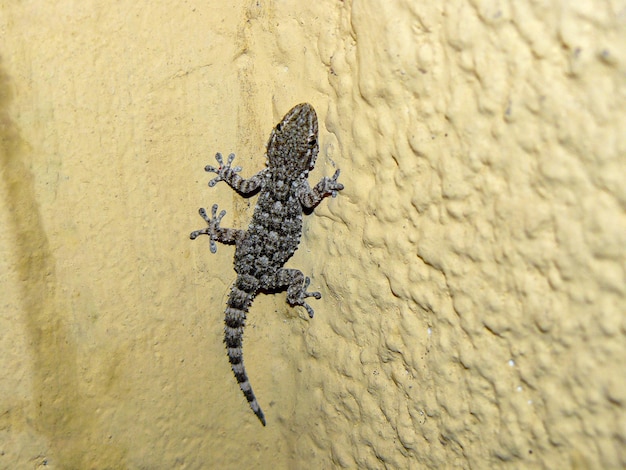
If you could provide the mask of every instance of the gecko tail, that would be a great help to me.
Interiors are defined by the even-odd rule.
[[[254,297],[256,289],[253,284],[255,280],[248,277],[238,276],[237,280],[232,288],[225,314],[225,332],[224,341],[226,345],[230,364],[236,379],[251,408],[265,427],[266,423],[265,416],[258,403],[249,381],[244,364],[243,359],[242,343],[243,339],[243,331],[245,324],[246,314]]]
[[[229,340],[228,331],[229,327],[226,325],[226,338],[229,361],[234,374],[237,381],[252,410],[257,416],[263,425],[264,427],[266,423],[265,417],[263,412],[259,405],[248,378],[244,364],[241,346],[230,347]]]

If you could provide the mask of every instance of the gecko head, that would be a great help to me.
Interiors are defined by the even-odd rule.
[[[273,169],[280,169],[287,172],[288,176],[296,178],[302,174],[306,175],[314,166],[319,149],[318,138],[318,124],[316,112],[309,103],[301,103],[292,108],[274,128],[270,136],[267,147],[268,166]]]

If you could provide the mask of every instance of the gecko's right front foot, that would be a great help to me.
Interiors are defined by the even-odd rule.
[[[210,237],[210,250],[212,253],[216,253],[217,249],[216,241],[218,236],[218,231],[220,228],[221,219],[226,215],[226,211],[222,210],[218,216],[217,213],[218,204],[213,204],[211,212],[212,216],[209,218],[204,208],[199,208],[199,213],[209,226],[204,229],[194,231],[190,234],[190,238],[193,240],[203,233]]]
[[[334,198],[336,197],[339,191],[344,189],[343,184],[336,182],[340,174],[340,170],[338,168],[334,174],[331,178],[326,177],[322,180],[323,182],[323,187],[320,192],[324,195],[330,195]]]

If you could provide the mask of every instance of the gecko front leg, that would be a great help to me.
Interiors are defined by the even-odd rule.
[[[322,178],[315,187],[311,188],[305,179],[303,183],[300,187],[298,195],[300,201],[303,207],[307,209],[314,209],[322,200],[322,199],[329,196],[336,197],[338,191],[345,189],[342,183],[336,182],[340,174],[340,170],[338,169],[331,178],[327,177]]]
[[[215,156],[216,160],[219,164],[217,168],[211,165],[205,165],[205,172],[217,173],[217,176],[209,181],[208,185],[211,187],[215,186],[219,181],[224,181],[239,193],[245,196],[255,192],[260,188],[263,182],[267,169],[261,171],[255,175],[247,179],[242,178],[238,173],[243,169],[240,166],[230,167],[235,157],[234,153],[229,154],[226,165],[224,164],[222,154],[218,152]]]
[[[212,216],[209,218],[204,208],[199,208],[199,213],[208,224],[207,228],[194,231],[189,235],[192,240],[196,239],[199,235],[204,234],[210,236],[210,251],[216,254],[217,248],[215,241],[226,244],[235,244],[244,237],[246,232],[243,230],[220,227],[220,223],[227,211],[223,210],[217,215],[218,204],[214,204],[212,207]]]

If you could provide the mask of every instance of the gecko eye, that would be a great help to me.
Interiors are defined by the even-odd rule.
[[[317,142],[317,139],[315,137],[311,137],[313,138],[310,138],[308,142],[311,147],[315,146]]]
[[[282,124],[280,123],[279,122],[276,126],[276,130],[279,132],[280,132],[282,128]]]

